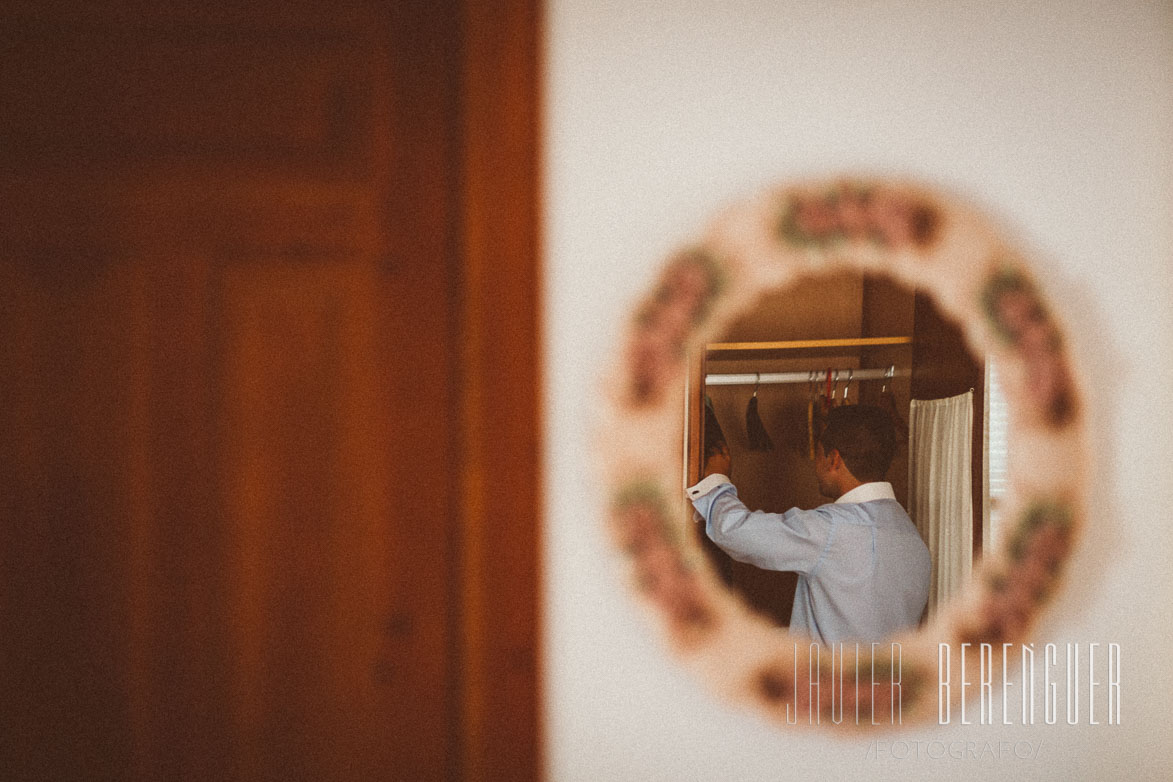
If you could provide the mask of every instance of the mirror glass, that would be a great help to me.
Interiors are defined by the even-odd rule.
[[[748,509],[780,514],[792,508],[812,509],[833,501],[816,476],[815,462],[820,432],[832,408],[863,404],[881,409],[892,422],[896,448],[885,478],[895,498],[908,513],[931,557],[927,601],[917,623],[922,625],[965,588],[983,548],[997,545],[998,497],[1005,493],[1007,476],[1006,411],[992,362],[969,351],[959,326],[941,312],[931,296],[881,275],[847,271],[808,277],[764,296],[715,340],[690,357],[685,426],[686,487],[703,478],[706,454],[723,443],[731,458],[730,478]],[[708,538],[703,522],[692,525],[718,577],[756,612],[783,628],[790,625],[800,575],[740,561]]]
[[[1080,392],[1061,326],[1025,260],[970,206],[912,183],[839,180],[782,185],[720,213],[699,242],[674,254],[631,318],[600,425],[599,466],[609,488],[608,527],[642,602],[658,616],[667,639],[718,691],[753,703],[786,724],[805,697],[809,716],[826,711],[822,695],[877,705],[872,676],[898,675],[887,692],[911,719],[931,719],[937,699],[931,683],[942,643],[950,650],[983,644],[995,650],[1024,637],[1059,585],[1082,519],[1085,449]],[[807,679],[840,671],[853,679],[845,688],[809,690]],[[721,550],[737,555],[729,558],[706,542],[717,518]],[[718,432],[717,459],[705,455]]]

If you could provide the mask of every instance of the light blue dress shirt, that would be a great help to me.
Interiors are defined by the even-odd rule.
[[[879,641],[917,625],[926,605],[930,583],[931,557],[914,524],[894,496],[890,483],[865,483],[831,503],[811,510],[792,509],[780,514],[749,510],[737,497],[737,491],[725,475],[711,475],[686,491],[696,510],[705,522],[707,535],[734,559],[768,570],[797,572],[798,579],[789,630],[823,643]]]

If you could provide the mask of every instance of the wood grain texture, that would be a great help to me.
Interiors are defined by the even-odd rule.
[[[540,705],[538,648],[540,633],[538,608],[540,532],[540,402],[539,279],[539,200],[538,183],[540,29],[539,6],[535,0],[510,0],[499,3],[467,2],[465,7],[464,114],[464,251],[462,401],[465,454],[463,569],[464,581],[464,774],[470,780],[530,780],[540,775]]]
[[[86,5],[14,2],[0,38],[6,52],[0,97],[19,110],[0,119],[0,426],[0,566],[0,692],[0,779],[525,780],[540,776],[538,668],[538,466],[537,5],[424,1],[220,4],[189,8],[113,0]]]

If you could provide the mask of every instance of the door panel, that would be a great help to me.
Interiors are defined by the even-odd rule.
[[[123,598],[123,573],[108,566],[126,555],[123,522],[131,503],[121,479],[126,462],[128,386],[109,379],[128,370],[121,301],[127,275],[110,272],[83,284],[30,275],[25,269],[8,264],[0,276],[0,329],[5,336],[0,356],[4,379],[0,408],[0,457],[4,521],[0,533],[0,569],[5,579],[0,594],[0,624],[4,634],[0,652],[0,685],[5,697],[0,713],[0,777],[19,779],[12,766],[37,778],[67,778],[74,768],[117,768],[129,758],[130,738],[111,729],[128,719],[124,661],[129,654],[128,611]],[[45,747],[45,737],[63,738]]]
[[[390,363],[376,351],[374,320],[378,276],[356,264],[324,264],[300,268],[284,265],[237,267],[223,272],[219,360],[220,456],[224,478],[222,501],[231,548],[224,561],[233,631],[230,660],[234,732],[243,749],[241,769],[246,777],[290,776],[329,777],[333,756],[346,757],[354,771],[370,778],[386,765],[380,707],[372,675],[383,649],[383,614],[388,603],[388,547],[399,532],[389,528],[392,473],[387,456],[396,449],[386,435],[387,401],[377,377]]]
[[[517,61],[476,64],[465,41],[494,35],[493,20],[468,33],[464,6],[415,1],[182,8],[127,2],[64,6],[14,2],[0,34],[0,200],[0,418],[1,510],[0,777],[7,779],[523,779],[536,777],[535,551],[534,207],[536,172],[516,164],[536,157],[531,125],[472,170],[464,156],[468,134],[481,138],[500,121],[492,98],[464,107],[476,84],[517,83]],[[504,9],[498,17],[530,29],[527,93],[512,93],[511,121],[534,106],[535,18]],[[490,441],[490,409],[470,388],[513,399],[508,425]],[[484,223],[485,202],[512,197],[514,222],[506,231]],[[516,455],[497,486],[469,480],[490,473],[499,446]],[[512,507],[509,524],[485,535],[486,516]],[[513,281],[495,282],[487,272],[506,254]],[[488,309],[508,289],[509,312]],[[505,371],[486,358],[495,350],[509,359]],[[491,337],[468,352],[470,332]]]
[[[353,7],[348,25],[345,13],[290,16],[291,7],[266,12],[262,6],[240,21],[186,18],[173,9],[144,8],[135,16],[113,4],[98,5],[86,15],[29,13],[1,33],[7,66],[0,76],[0,100],[7,110],[0,117],[0,137],[7,147],[42,166],[81,156],[88,162],[152,168],[168,165],[190,168],[244,165],[335,176],[343,172],[360,178],[378,155],[374,133],[377,99],[385,97],[388,73],[379,67],[377,48],[387,46],[388,21],[375,4]]]

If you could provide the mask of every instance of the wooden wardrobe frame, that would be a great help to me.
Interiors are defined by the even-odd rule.
[[[540,626],[541,476],[540,266],[541,10],[539,0],[507,0],[491,3],[468,0],[464,4],[461,122],[460,256],[463,284],[459,295],[461,458],[461,534],[455,603],[460,607],[460,706],[459,737],[461,779],[530,780],[542,777]]]

